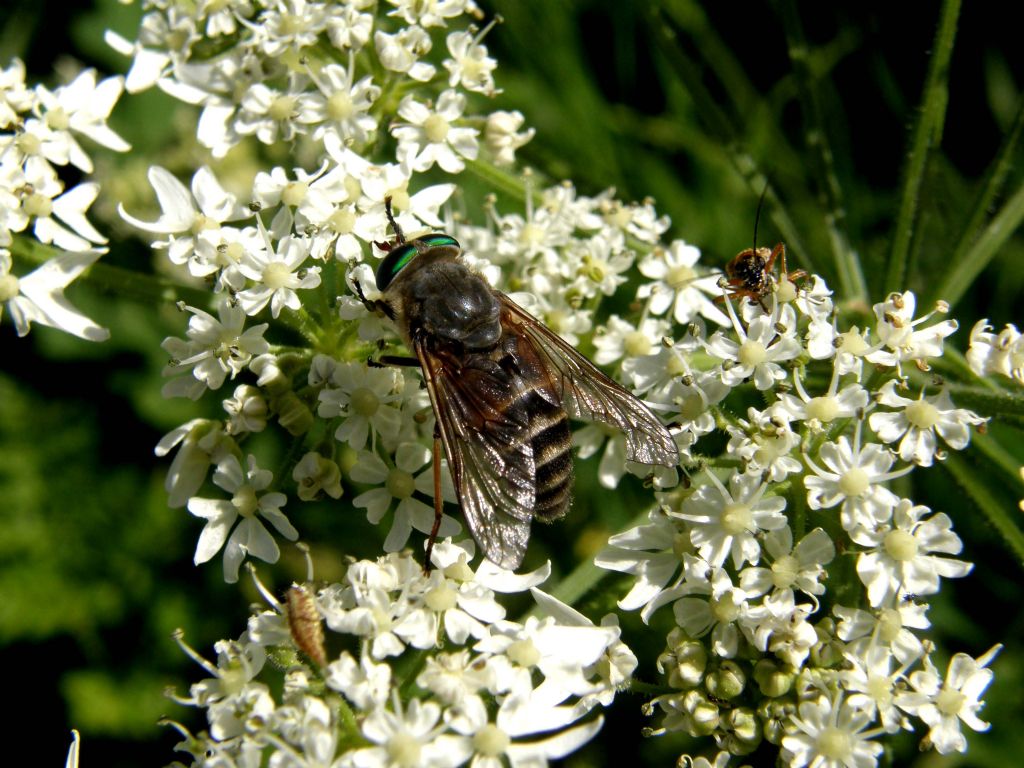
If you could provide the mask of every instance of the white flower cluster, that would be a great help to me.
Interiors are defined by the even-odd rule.
[[[183,646],[212,676],[191,686],[190,695],[179,702],[206,710],[209,732],[187,738],[182,746],[199,766],[242,766],[269,747],[274,766],[350,766],[366,768],[473,765],[479,768],[544,765],[581,747],[599,731],[603,719],[593,709],[609,704],[637,666],[636,658],[619,638],[619,628],[611,615],[599,626],[535,587],[548,577],[549,567],[519,576],[485,561],[474,571],[470,565],[473,544],[456,545],[444,540],[433,551],[434,570],[428,575],[408,552],[350,564],[343,582],[322,587],[315,595],[306,587],[293,586],[284,605],[262,590],[272,609],[253,616],[240,640],[217,643],[218,661],[214,665]],[[514,593],[531,590],[543,618],[531,617],[521,623],[507,620],[494,592]],[[287,670],[279,695],[259,678],[268,657]]]
[[[535,587],[540,575],[511,576],[485,562],[473,572],[469,545],[438,544],[429,576],[403,554],[413,532],[433,529],[432,423],[419,375],[365,362],[395,341],[394,330],[366,310],[354,288],[375,300],[373,243],[388,240],[387,198],[407,236],[443,231],[462,243],[464,261],[571,343],[588,349],[672,425],[684,468],[700,467],[684,488],[670,469],[653,476],[658,502],[647,523],[614,537],[597,563],[636,578],[619,607],[650,616],[670,605],[676,622],[659,662],[668,686],[650,705],[663,714],[659,728],[715,738],[717,768],[769,741],[787,765],[874,766],[885,734],[926,724],[925,743],[944,753],[965,748],[960,723],[975,729],[994,650],[977,659],[957,653],[944,680],[932,663],[925,598],[970,569],[948,518],[894,492],[891,482],[965,447],[982,417],[954,405],[943,382],[926,374],[957,327],[941,304],[919,317],[913,292],[894,293],[874,306],[872,327],[843,326],[825,280],[764,277],[772,289],[750,299],[698,265],[700,251],[680,240],[663,242],[669,223],[651,201],[623,204],[610,192],[585,197],[568,182],[538,189],[528,174],[521,203],[494,196],[470,205],[444,176],[475,171],[493,179],[532,135],[518,113],[473,111],[497,90],[480,28],[453,28],[477,10],[471,1],[149,3],[137,42],[107,37],[132,59],[128,91],[156,86],[200,109],[196,136],[219,159],[240,143],[292,146],[295,167],[259,171],[244,193],[230,193],[209,166],[197,170],[188,186],[159,166],[148,173],[162,212],[152,222],[121,211],[171,263],[211,287],[211,307],[181,306],[190,315],[185,338],[169,338],[166,395],[196,399],[240,379],[224,402],[223,420],[191,420],[163,438],[157,453],[175,453],[166,481],[171,503],[206,521],[194,557],[201,564],[223,551],[224,579],[234,582],[247,555],[274,562],[281,551],[266,523],[287,541],[299,537],[284,508],[361,486],[352,502],[374,525],[389,520],[382,561],[352,564],[346,581],[256,618],[240,642],[220,644],[221,663],[187,701],[207,709],[211,732],[185,742],[199,764],[248,765],[269,750],[271,765],[537,765],[575,749],[601,727],[599,717],[576,723],[626,681],[636,663],[611,622],[599,627],[535,589],[547,619],[508,623],[493,593]],[[601,453],[600,481],[613,488],[628,470],[624,437],[590,425],[576,434],[581,456]],[[1016,329],[993,338],[985,325],[972,334],[972,366],[1019,377]],[[275,480],[246,447],[252,434],[282,429],[300,451]],[[288,676],[280,702],[257,677],[268,649],[295,642],[308,660]],[[328,662],[319,619],[360,646]],[[626,288],[635,292],[630,315],[601,315],[601,301]],[[411,649],[430,651],[410,674],[404,663]],[[443,516],[440,536],[458,534],[456,519]],[[442,467],[442,496],[455,497]]]
[[[27,335],[33,322],[56,328],[91,341],[104,341],[110,333],[79,312],[63,295],[64,288],[105,252],[106,238],[86,219],[86,212],[99,194],[99,184],[85,181],[68,190],[59,173],[69,167],[82,174],[93,173],[93,162],[78,140],[82,137],[113,150],[123,152],[131,147],[105,124],[123,88],[123,78],[113,77],[98,82],[95,70],[84,70],[71,82],[51,90],[42,85],[26,86],[24,63],[16,59],[0,72],[0,311],[6,303],[19,336]],[[36,240],[66,253],[53,256],[35,270],[20,276],[13,273],[12,247],[15,236],[29,229]]]
[[[931,662],[932,645],[919,634],[928,627],[926,597],[939,592],[941,579],[966,576],[972,565],[953,558],[962,549],[949,517],[895,494],[888,483],[968,445],[971,428],[986,421],[969,410],[956,408],[944,386],[925,381],[917,398],[898,394],[908,388],[905,363],[923,374],[943,351],[943,339],[957,329],[954,321],[916,318],[913,293],[894,294],[873,308],[877,323],[872,331],[839,329],[827,286],[815,275],[802,287],[781,279],[763,301],[725,302],[730,327],[705,337],[700,330],[655,352],[662,364],[641,358],[621,367],[655,401],[674,407],[681,446],[693,458],[700,456],[702,437],[722,426],[730,438],[723,454],[688,487],[662,491],[647,523],[612,538],[597,564],[635,576],[633,587],[618,605],[649,620],[657,609],[670,605],[676,622],[658,664],[671,690],[651,703],[663,716],[658,732],[681,730],[694,736],[713,736],[723,754],[745,755],[766,740],[779,746],[784,765],[875,766],[883,748],[877,736],[914,727],[913,716],[929,728],[923,744],[944,753],[967,748],[959,724],[981,731],[988,726],[977,718],[979,697],[992,677],[987,667],[997,648],[977,660],[957,653],[944,681]],[[767,408],[748,407],[746,419],[730,414],[730,390],[748,383],[768,396]],[[839,550],[849,564],[829,573]],[[677,359],[675,377],[655,378]]]

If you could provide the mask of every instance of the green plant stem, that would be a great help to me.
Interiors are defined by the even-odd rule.
[[[818,90],[818,79],[811,70],[810,61],[811,53],[803,32],[803,25],[793,0],[787,0],[781,4],[783,23],[789,46],[789,51],[807,124],[806,138],[825,211],[825,223],[831,244],[842,293],[846,300],[858,304],[867,305],[868,291],[859,260],[850,245],[846,229],[846,217],[841,188],[837,179],[830,140]]]
[[[988,265],[999,249],[1016,230],[1024,219],[1024,185],[1020,186],[963,256],[952,261],[952,268],[948,271],[936,292],[938,296],[953,305],[961,299],[984,268]]]
[[[921,188],[930,151],[940,143],[948,99],[948,72],[955,39],[961,0],[944,0],[930,60],[920,113],[914,129],[905,169],[901,202],[895,227],[883,293],[903,289],[906,280],[911,241],[914,233]]]
[[[967,493],[1001,536],[1002,541],[1021,564],[1024,565],[1024,533],[1003,503],[992,494],[979,474],[972,469],[964,459],[953,453],[941,464]]]
[[[1020,161],[1018,150],[1020,138],[1024,129],[1024,96],[1021,96],[1012,125],[1005,136],[999,151],[988,170],[970,217],[964,227],[950,262],[958,268],[962,265],[969,265],[970,269],[965,269],[964,276],[972,280],[979,270],[970,264],[969,252],[974,259],[985,252],[977,253],[972,247],[976,243],[977,236],[994,205],[997,197],[1008,174]],[[954,305],[961,297],[966,287],[953,282],[953,271],[945,275],[943,282],[937,286],[928,304],[942,298]],[[953,296],[957,290],[960,295]]]

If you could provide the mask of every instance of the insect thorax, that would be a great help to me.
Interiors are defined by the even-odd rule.
[[[411,329],[419,329],[430,336],[458,343],[468,349],[491,349],[501,339],[500,307],[493,291],[483,279],[458,262],[438,261],[410,275],[402,287],[407,323]]]

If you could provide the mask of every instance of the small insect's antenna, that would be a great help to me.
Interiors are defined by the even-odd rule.
[[[385,209],[387,218],[395,234],[396,240],[396,244],[401,244],[405,242],[404,234],[400,226],[395,219],[393,215],[391,202],[392,202],[391,196],[387,196],[384,201],[385,203]]]
[[[754,227],[752,248],[756,251],[757,247],[757,233],[760,216],[769,186],[769,182],[766,181],[765,186],[760,196],[758,205],[756,210]]]

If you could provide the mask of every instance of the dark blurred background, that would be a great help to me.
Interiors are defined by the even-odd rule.
[[[626,201],[652,196],[673,221],[671,233],[701,247],[705,264],[719,266],[753,241],[755,213],[766,177],[772,184],[757,232],[758,245],[787,240],[792,266],[816,269],[837,288],[828,223],[839,208],[838,227],[861,260],[872,302],[906,287],[929,299],[952,259],[991,163],[1017,118],[1024,61],[1018,27],[1003,3],[964,3],[950,65],[947,118],[924,177],[905,284],[887,285],[886,271],[904,170],[940,12],[939,3],[715,3],[510,0],[481,4],[505,20],[487,36],[502,93],[493,108],[520,109],[539,135],[519,156],[550,180],[571,179],[585,195],[613,186]],[[205,655],[216,639],[239,635],[255,593],[244,577],[237,588],[222,583],[218,560],[198,570],[190,563],[200,524],[183,510],[167,510],[162,485],[167,463],[152,456],[160,435],[197,414],[192,405],[161,400],[162,338],[182,334],[183,320],[171,308],[113,300],[78,287],[72,299],[115,333],[105,345],[90,345],[41,327],[19,341],[7,319],[0,328],[0,647],[12,699],[5,709],[8,734],[25,736],[37,765],[61,765],[72,726],[84,732],[83,765],[138,766],[168,763],[178,736],[155,722],[164,715],[202,729],[191,713],[161,695],[167,685],[182,691],[204,675],[169,639],[176,626]],[[915,474],[925,481],[901,491],[952,516],[975,570],[968,579],[948,583],[929,612],[940,647],[979,655],[996,642],[1006,643],[983,716],[994,723],[991,733],[973,738],[967,758],[918,755],[914,739],[901,740],[890,764],[926,766],[1004,766],[1018,763],[1017,739],[1022,717],[1020,566],[950,475],[940,467]],[[110,1],[66,3],[14,1],[0,9],[0,64],[17,55],[27,62],[31,81],[48,81],[68,57],[112,74],[126,65],[103,44],[102,31],[111,24],[131,39],[139,10]],[[611,507],[596,485],[593,461],[581,464],[577,512],[563,525],[538,531],[530,559],[553,558],[563,570],[638,513],[648,495],[631,485]],[[983,316],[998,327],[1021,318],[1024,242],[1015,234],[952,311],[962,324],[952,343],[965,351],[970,327]],[[156,153],[178,139],[177,106],[156,92],[124,100],[111,123],[141,151]],[[295,523],[315,548],[319,578],[330,578],[341,549],[329,543],[365,529],[362,513],[349,506],[343,502],[303,511]],[[616,744],[633,744],[644,724],[638,697],[620,696],[598,741],[566,762],[577,767],[613,764]],[[107,190],[116,200],[145,194],[144,157],[94,153]],[[687,745],[678,736],[643,740],[638,763],[668,766]],[[806,136],[819,128],[829,138],[836,190],[825,190]],[[109,263],[149,271],[151,257],[141,243],[127,242],[108,255]],[[296,553],[286,553],[280,567],[260,571],[277,590],[305,573]],[[610,578],[580,608],[597,618],[626,587]],[[649,659],[659,653],[661,641],[626,616],[627,640]],[[1021,185],[1021,153],[1016,150],[993,212]],[[994,479],[990,493],[1013,511],[1023,487]],[[1024,455],[1018,434],[994,426],[1019,465]],[[117,231],[116,216],[109,207],[93,216],[106,231]],[[200,156],[193,150],[167,149],[167,165]],[[973,451],[964,458],[981,477],[992,468]],[[789,51],[804,41],[810,54],[795,65]],[[557,544],[570,536],[577,551]]]

